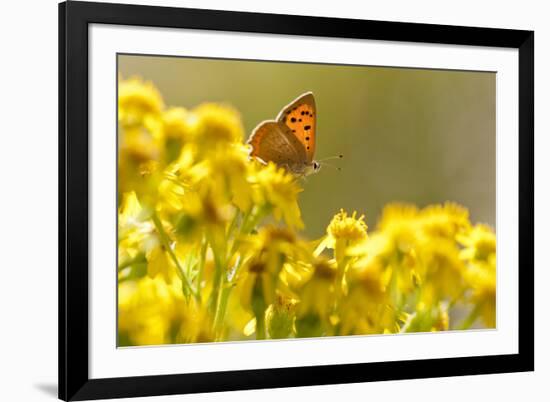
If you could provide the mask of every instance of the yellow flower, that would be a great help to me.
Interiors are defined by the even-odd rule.
[[[309,263],[309,251],[306,245],[296,237],[295,233],[287,228],[283,227],[270,226],[262,227],[257,234],[250,235],[245,239],[243,239],[244,243],[242,248],[243,254],[251,253],[256,258],[260,258],[266,265],[268,271],[278,275],[286,262],[293,264],[299,261],[305,263]]]
[[[364,214],[357,218],[355,210],[350,217],[342,208],[332,219],[327,228],[327,235],[321,240],[314,253],[315,255],[319,255],[325,248],[333,249],[339,272],[339,282],[343,279],[347,265],[350,262],[349,257],[358,257],[364,254],[367,238],[367,226],[364,220]]]
[[[154,230],[152,223],[148,220],[149,212],[142,207],[134,191],[123,195],[121,204],[118,214],[118,236],[119,245],[118,249],[119,255],[118,260],[120,266],[124,265],[130,260],[136,258],[139,252],[144,252],[147,245]]]
[[[460,260],[458,247],[454,241],[444,238],[430,238],[422,247],[419,251],[419,257],[422,262],[420,274],[422,278],[422,301],[429,306],[435,304],[440,300],[456,301],[463,293],[465,284],[464,280],[465,268],[464,263]]]
[[[356,218],[357,213],[355,210],[350,217],[343,209],[334,216],[327,229],[328,234],[334,241],[341,240],[347,241],[351,243],[357,243],[363,241],[367,238],[367,226],[364,220],[364,215],[362,215],[358,218]]]
[[[400,300],[406,299],[418,286],[422,279],[419,272],[424,269],[419,253],[428,242],[422,243],[424,237],[418,208],[414,205],[397,203],[393,203],[385,206],[375,232],[371,236],[366,248],[366,252],[370,256],[376,255],[392,272],[392,292],[396,303]]]
[[[465,230],[470,226],[468,210],[461,206],[455,203],[448,202],[442,205],[438,204],[426,207],[421,211],[420,216],[423,230],[428,236],[439,237],[444,237],[453,239],[455,235]]]
[[[246,147],[235,144],[231,144],[224,149],[219,149],[211,154],[205,163],[207,163],[208,175],[205,179],[205,183],[210,187],[211,191],[218,193],[218,199],[222,202],[231,202],[237,206],[243,213],[250,209],[252,202],[252,187],[248,179],[251,169],[251,165],[248,159]]]
[[[465,247],[460,254],[461,258],[465,260],[478,260],[487,261],[490,257],[496,253],[496,237],[494,232],[488,225],[478,224],[473,227],[469,233],[458,236],[458,241]]]
[[[215,231],[217,236],[224,232],[226,225],[235,215],[236,207],[231,201],[233,191],[240,188],[237,181],[227,177],[228,171],[213,170],[209,160],[196,161],[194,147],[186,145],[177,161],[173,162],[164,172],[164,177],[159,186],[159,201],[157,208],[164,218],[173,222],[177,234],[187,241],[195,241],[205,231]],[[230,187],[233,182],[235,187]]]
[[[468,233],[458,236],[458,240],[465,248],[460,251],[460,258],[467,263],[467,267],[465,275],[466,280],[469,286],[473,290],[470,296],[470,300],[474,305],[476,310],[481,316],[483,320],[488,327],[495,327],[496,321],[496,237],[494,232],[488,225],[478,224],[471,229]]]
[[[242,142],[244,132],[241,121],[240,116],[236,110],[228,106],[212,103],[205,103],[192,110],[193,114],[190,121],[194,130],[194,139],[199,145],[202,152],[206,153],[216,148],[222,148],[232,143],[238,143]]]
[[[167,285],[163,279],[152,279],[145,277],[136,281],[127,281],[118,284],[118,318],[119,346],[129,346],[156,345],[174,342],[170,330],[174,322],[178,321],[181,314],[183,303],[183,297],[176,281],[171,285]]]
[[[304,261],[298,260],[291,263],[285,263],[281,272],[279,276],[281,283],[281,288],[288,294],[293,294],[292,292],[302,287],[311,277],[313,273],[313,269],[310,264],[309,264]],[[312,258],[312,255],[308,255],[308,260]]]
[[[162,275],[162,276],[168,284],[172,282],[171,281],[175,272],[175,266],[168,253],[168,252],[163,245],[158,244],[152,248],[146,253],[146,257],[148,265],[148,269],[147,270],[149,277],[154,278],[158,275]]]
[[[396,203],[386,205],[383,210],[381,218],[378,224],[378,232],[387,236],[387,243],[388,248],[384,251],[390,254],[398,253],[401,257],[405,255],[409,255],[417,246],[420,235],[420,227],[418,223],[418,217],[419,211],[415,206],[407,204],[401,204]]]
[[[295,177],[283,168],[278,168],[275,164],[271,163],[264,166],[256,162],[257,172],[252,176],[253,186],[255,190],[255,203],[265,208],[272,209],[274,217],[278,220],[282,219],[291,227],[301,229],[304,225],[301,218],[301,214],[297,199],[299,194],[302,190],[298,185]]]
[[[264,309],[274,302],[275,290],[279,283],[279,275],[286,264],[292,264],[297,261],[307,260],[308,256],[307,248],[298,240],[293,232],[285,228],[279,228],[272,226],[268,226],[261,229],[259,233],[247,236],[243,241],[241,248],[241,256],[246,260],[244,270],[237,276],[237,290],[240,295],[243,308],[253,311],[257,315],[260,311],[254,311],[255,303],[261,303],[257,299],[261,296],[263,300]]]
[[[378,230],[388,230],[392,229],[392,226],[397,224],[404,223],[414,222],[418,217],[419,211],[417,207],[413,205],[404,203],[390,203],[385,205],[383,209],[382,214],[378,223]]]
[[[142,201],[154,203],[154,190],[158,184],[158,164],[163,162],[165,152],[162,119],[163,102],[159,92],[150,82],[144,82],[138,78],[119,81],[118,115],[119,121],[118,139],[119,143],[118,165],[119,171],[119,192],[136,191]]]
[[[195,147],[186,144],[183,148],[177,160],[171,163],[163,172],[162,179],[158,187],[159,199],[157,210],[169,217],[174,217],[185,208],[187,211],[196,209],[193,199],[189,200],[188,197],[192,197],[191,193],[197,193],[197,184],[207,176],[207,172],[205,172],[203,166],[197,164]]]
[[[127,80],[120,80],[118,90],[118,115],[119,123],[125,128],[143,126],[149,130],[156,136],[160,135],[161,124],[160,113],[164,106],[163,100],[161,94],[151,82],[145,82],[136,76]]]
[[[339,334],[343,335],[358,334],[392,333],[397,332],[398,328],[395,317],[395,309],[392,304],[387,288],[390,277],[384,269],[377,258],[366,257],[360,260],[350,268],[347,277],[349,290],[341,302],[339,308],[341,320]]]
[[[174,263],[171,259],[165,245],[162,242],[155,226],[151,220],[152,211],[148,211],[142,207],[133,191],[124,195],[119,214],[119,266],[124,266],[133,258],[135,259],[138,253],[142,253],[147,263],[147,272],[150,278],[154,278],[160,274],[168,284],[170,283],[176,271]]]
[[[180,319],[179,326],[175,326],[177,331],[174,343],[203,343],[215,341],[215,335],[212,329],[212,325],[211,318],[204,307],[198,305],[191,300],[186,306]]]
[[[181,292],[181,282],[175,275],[170,284],[160,278],[152,279],[146,276],[136,281],[127,281],[119,284],[118,311],[119,346],[136,346],[199,342],[209,342],[214,340],[211,328],[211,323],[203,307],[199,306],[191,300],[187,302]]]
[[[179,107],[171,107],[164,112],[162,116],[164,127],[164,131],[166,138],[186,141],[190,140],[191,132],[191,127],[189,122],[190,118],[190,114],[185,108]]]
[[[161,160],[163,153],[162,145],[163,146],[162,138],[151,135],[151,132],[142,127],[132,127],[119,130],[119,156],[124,164],[124,158],[128,158],[132,162],[137,165],[152,160],[157,161]],[[139,167],[135,170],[140,171]]]
[[[494,259],[488,263],[475,263],[470,265],[466,273],[466,279],[473,291],[471,296],[471,300],[487,326],[493,328],[496,326],[496,269]]]
[[[179,107],[171,107],[162,114],[162,118],[164,133],[166,140],[166,157],[168,163],[178,158],[180,152],[183,145],[191,140],[192,134],[192,128],[190,122],[190,113],[185,108]]]

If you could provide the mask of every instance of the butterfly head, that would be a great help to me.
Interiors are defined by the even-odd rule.
[[[321,164],[315,160],[310,163],[305,165],[305,167],[301,173],[302,176],[308,176],[312,174],[317,173],[321,168]]]

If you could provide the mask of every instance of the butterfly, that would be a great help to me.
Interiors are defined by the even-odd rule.
[[[305,92],[281,110],[275,120],[262,121],[253,131],[247,142],[251,147],[250,155],[264,163],[273,162],[298,176],[306,176],[320,170],[321,164],[314,160],[316,137],[316,111],[315,100],[312,92]]]

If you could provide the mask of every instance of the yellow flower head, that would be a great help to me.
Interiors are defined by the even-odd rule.
[[[125,127],[133,127],[143,125],[147,126],[151,118],[157,118],[164,106],[161,94],[151,82],[144,82],[139,78],[135,77],[127,80],[121,80],[119,83],[118,92],[119,122]]]
[[[162,163],[164,156],[164,140],[161,115],[163,107],[163,102],[160,94],[152,83],[143,81],[138,78],[132,78],[128,80],[120,80],[118,90],[118,108],[119,128],[118,132],[119,150],[118,161],[119,173],[119,192],[136,191],[142,202],[150,205],[154,203],[155,194],[158,183],[158,165]]]
[[[344,240],[354,244],[358,243],[367,239],[367,226],[364,220],[364,215],[362,215],[358,218],[356,217],[357,213],[355,210],[350,217],[342,208],[340,212],[335,215],[327,228],[327,234],[335,240]]]
[[[163,142],[161,137],[155,135],[143,127],[140,126],[136,127],[129,127],[119,132],[119,164],[124,164],[129,162],[134,164],[133,169],[137,171],[141,170],[139,165],[153,161],[160,161],[163,155]],[[126,163],[125,159],[131,159]]]
[[[165,136],[169,139],[173,139],[187,141],[191,134],[191,127],[189,122],[190,116],[189,112],[185,108],[179,107],[171,107],[162,114],[162,118],[164,125],[164,130]]]
[[[230,202],[236,205],[240,210],[244,212],[248,211],[252,203],[252,186],[248,179],[252,167],[248,159],[248,153],[245,147],[237,144],[231,144],[229,146],[211,153],[208,159],[204,162],[207,166],[208,173],[204,183],[208,185],[212,191],[217,193],[220,202]]]
[[[446,238],[438,237],[427,240],[418,251],[419,255],[419,259],[423,262],[420,273],[423,285],[422,299],[426,305],[431,305],[435,303],[439,300],[455,300],[462,294],[464,287],[465,264],[459,257],[459,251],[455,241]]]
[[[419,210],[413,205],[407,204],[393,203],[385,206],[381,217],[377,227],[379,236],[377,240],[379,247],[383,247],[382,251],[388,259],[397,255],[400,259],[404,257],[410,258],[414,256],[415,249],[418,247],[419,240],[422,234],[419,222]]]
[[[228,106],[212,103],[206,103],[199,106],[193,110],[193,116],[191,120],[195,136],[195,140],[205,154],[215,148],[228,146],[228,144],[241,142],[243,137],[244,132],[241,121],[240,116],[236,110]]]
[[[233,180],[231,173],[239,167],[238,162],[233,160],[233,152],[227,152],[224,158],[231,160],[235,165],[231,166],[230,162],[225,163],[224,167],[214,165],[223,163],[216,158],[216,161],[208,160],[197,160],[197,149],[191,144],[187,144],[183,148],[179,158],[165,170],[163,179],[159,187],[159,202],[156,208],[165,216],[172,217],[175,221],[176,231],[184,237],[193,234],[199,234],[196,229],[208,227],[217,231],[223,231],[226,223],[233,217],[236,209],[232,203],[233,197],[233,192],[246,190],[246,182]]]
[[[495,327],[496,321],[496,236],[492,229],[486,225],[478,224],[468,233],[462,236],[458,236],[458,241],[466,247],[460,252],[460,257],[467,263],[466,276],[465,274],[466,281],[472,290],[471,297],[471,301],[476,305],[483,320],[488,327]]]
[[[180,320],[185,305],[183,296],[181,292],[181,282],[176,280],[170,285],[160,278],[152,279],[146,276],[136,281],[127,281],[118,284],[118,317],[119,345],[124,346],[137,345],[135,346],[165,344],[174,342],[171,333],[172,326]]]
[[[350,289],[354,289],[359,286],[365,293],[371,302],[383,303],[386,296],[385,292],[390,278],[387,274],[391,271],[385,271],[384,267],[376,257],[367,256],[359,261],[350,268],[348,275],[348,280]]]
[[[429,236],[437,237],[454,238],[455,235],[466,229],[470,226],[469,214],[467,209],[455,203],[448,202],[442,205],[438,204],[429,206],[422,210],[420,218],[422,222],[422,226],[425,233]]]
[[[390,278],[391,271],[386,271],[376,258],[372,259],[367,257],[352,266],[347,274],[348,288],[347,295],[343,298],[340,309],[341,329],[341,334],[367,334],[391,332],[397,332],[394,307],[387,288]]]
[[[496,251],[496,237],[494,232],[488,225],[478,224],[471,229],[469,233],[458,236],[457,239],[465,248],[461,252],[461,258],[467,260],[480,260],[487,261],[490,257],[495,255]]]
[[[242,252],[249,256],[251,262],[257,265],[261,263],[262,268],[273,275],[278,276],[284,266],[288,267],[298,263],[305,264],[310,261],[310,253],[305,243],[297,238],[294,232],[285,227],[277,227],[269,225],[261,228],[257,234],[250,235],[243,241],[242,248]],[[257,267],[254,271],[258,271]]]
[[[395,203],[390,203],[383,208],[382,215],[378,223],[378,229],[387,231],[395,229],[395,226],[414,223],[418,217],[419,212],[417,207],[411,204]]]
[[[262,232],[264,245],[268,246],[274,243],[280,243],[278,242],[284,243],[293,244],[297,241],[295,233],[283,227],[267,226]]]
[[[136,281],[119,282],[118,314],[119,346],[137,346],[197,342],[209,342],[214,340],[211,330],[211,322],[205,311],[204,307],[199,306],[191,300],[186,301],[181,291],[181,282],[176,275],[170,284],[160,278],[152,279],[146,276]]]
[[[297,183],[296,178],[292,174],[287,172],[284,168],[278,168],[275,164],[271,163],[264,166],[256,162],[257,171],[252,178],[255,189],[255,199],[256,203],[273,210],[273,214],[277,220],[283,219],[290,227],[301,228],[304,226],[301,218],[301,213],[297,201],[298,195],[302,190]]]
[[[483,320],[488,327],[495,327],[496,321],[496,269],[493,258],[492,261],[488,263],[477,263],[471,264],[466,272],[466,280],[472,289],[471,301],[478,306]]]
[[[199,306],[191,300],[191,302],[187,303],[184,313],[178,323],[177,332],[175,336],[175,343],[201,343],[212,342],[216,339],[212,327],[212,321],[204,306]]]

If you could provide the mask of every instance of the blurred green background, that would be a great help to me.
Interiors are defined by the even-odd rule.
[[[341,167],[341,172],[326,166],[303,182],[304,191],[300,196],[300,204],[306,226],[305,235],[311,238],[321,237],[332,216],[341,208],[365,214],[368,226],[373,230],[383,206],[392,201],[411,202],[421,207],[428,204],[455,201],[469,208],[473,222],[484,222],[494,227],[496,202],[496,78],[495,73],[420,69],[270,62],[119,55],[119,72],[124,79],[136,75],[154,83],[162,94],[167,105],[191,108],[207,100],[231,104],[241,112],[246,135],[262,120],[274,119],[282,107],[304,92],[314,91],[317,109],[317,137],[316,160],[343,153],[344,159],[328,162]]]

